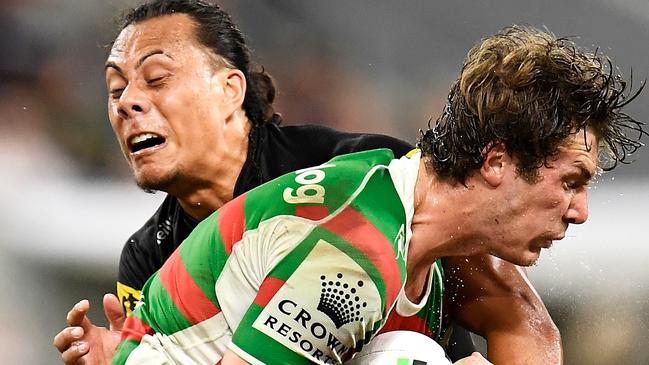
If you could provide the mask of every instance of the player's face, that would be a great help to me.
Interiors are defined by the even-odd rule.
[[[541,167],[539,171],[540,179],[531,184],[518,176],[512,179],[504,199],[507,213],[500,217],[501,223],[496,243],[492,253],[502,258],[520,265],[532,265],[538,259],[541,249],[550,247],[553,241],[564,238],[568,225],[585,223],[588,216],[588,183],[596,173],[597,165],[597,144],[593,132],[587,131],[585,140],[583,131],[571,136],[560,149],[556,160],[551,161],[550,165]]]
[[[180,188],[178,182],[198,180],[197,175],[204,171],[209,158],[218,161],[220,153],[224,153],[224,121],[227,116],[223,101],[223,90],[221,86],[223,67],[215,66],[214,57],[209,57],[209,51],[199,44],[194,35],[194,25],[188,16],[179,14],[159,17],[126,27],[117,37],[106,63],[106,82],[108,90],[108,112],[110,121],[123,152],[134,173],[137,184],[144,188],[167,191]]]

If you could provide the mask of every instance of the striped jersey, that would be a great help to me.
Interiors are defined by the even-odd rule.
[[[420,303],[412,303],[404,294],[406,275],[406,254],[411,232],[414,190],[419,164],[419,152],[395,161],[391,150],[380,149],[339,156],[324,164],[290,173],[264,184],[231,201],[199,224],[162,267],[144,286],[141,301],[127,320],[113,364],[217,364],[228,348],[251,364],[339,364],[349,359],[379,332],[395,329],[417,330],[439,340],[441,334],[442,272],[440,263],[431,266],[426,293]]]

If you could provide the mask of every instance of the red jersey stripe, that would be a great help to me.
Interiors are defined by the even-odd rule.
[[[128,340],[132,340],[140,342],[143,336],[147,334],[151,335],[155,333],[152,328],[148,326],[145,322],[138,318],[133,316],[129,316],[126,320],[121,334],[121,338],[120,343]]]
[[[386,286],[386,311],[391,308],[401,289],[401,274],[393,254],[394,250],[390,241],[370,222],[360,213],[351,207],[347,207],[333,218],[321,226],[327,229],[341,237],[358,249],[370,260],[379,271]]]
[[[167,292],[178,309],[189,322],[193,325],[212,317],[221,311],[205,294],[189,274],[181,257],[178,248],[169,258],[166,263],[161,269],[159,275],[159,280]]]
[[[379,334],[392,331],[399,330],[403,330],[412,331],[416,332],[421,333],[429,337],[434,338],[432,332],[428,326],[426,321],[418,316],[414,315],[409,317],[404,317],[399,315],[395,310],[390,314],[386,323],[379,332]]]
[[[221,208],[218,215],[218,226],[223,242],[226,253],[230,256],[233,245],[241,240],[245,227],[244,205],[246,194],[242,194]]]
[[[254,303],[264,308],[272,298],[277,292],[284,284],[285,282],[284,280],[272,277],[267,277],[263,282],[259,289],[256,297]]]
[[[328,207],[324,206],[305,206],[299,205],[301,206],[296,207],[295,215],[304,218],[314,220],[319,220],[325,218],[329,213]]]

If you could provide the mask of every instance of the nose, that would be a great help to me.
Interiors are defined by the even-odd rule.
[[[124,89],[116,106],[117,108],[117,114],[124,119],[132,119],[138,115],[147,113],[150,109],[150,102],[146,94],[133,83],[131,83]]]
[[[571,200],[569,207],[564,215],[564,219],[567,223],[576,224],[581,224],[587,221],[588,217],[588,198],[587,187],[584,186],[577,191]]]

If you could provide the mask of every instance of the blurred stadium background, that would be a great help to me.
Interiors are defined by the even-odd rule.
[[[51,344],[53,336],[64,326],[65,313],[80,298],[92,299],[94,321],[104,323],[101,307],[101,294],[114,290],[117,262],[122,244],[154,211],[164,194],[147,195],[136,188],[112,134],[106,115],[103,70],[107,45],[115,34],[115,15],[135,1],[117,0],[0,0],[0,335],[0,364],[59,364],[59,355]],[[280,88],[278,107],[288,123],[323,123],[343,130],[387,133],[414,142],[419,128],[424,128],[428,119],[439,115],[449,86],[467,50],[483,36],[515,22],[546,27],[558,35],[579,36],[578,43],[612,55],[623,74],[633,73],[636,84],[649,75],[649,3],[645,0],[495,0],[489,1],[291,0],[229,0],[220,2],[231,13],[249,39],[257,60],[274,75]],[[600,176],[591,189],[591,219],[586,225],[570,229],[568,239],[558,243],[528,272],[562,331],[567,364],[649,364],[649,220],[649,150],[638,152],[637,163]],[[649,113],[649,92],[645,92],[627,111],[647,121]]]

